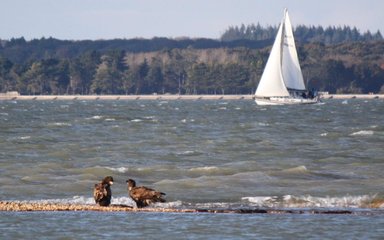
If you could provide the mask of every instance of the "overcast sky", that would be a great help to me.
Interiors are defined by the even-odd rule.
[[[74,40],[95,39],[172,37],[191,37],[220,38],[221,34],[230,26],[238,26],[242,24],[260,23],[262,26],[277,25],[283,16],[283,9],[287,6],[294,27],[299,24],[320,26],[355,26],[362,32],[369,30],[373,32],[379,30],[384,34],[384,0],[245,0],[1,0],[0,15],[0,39],[6,39],[23,37],[27,40],[44,37]]]

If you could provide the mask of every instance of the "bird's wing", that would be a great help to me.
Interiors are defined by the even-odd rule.
[[[142,186],[140,187],[136,187],[131,190],[131,196],[136,199],[151,199],[161,197],[161,195],[165,195],[164,193],[158,192],[153,189],[146,187]]]
[[[99,184],[95,184],[94,191],[94,193],[93,193],[95,201],[98,202],[107,195],[107,191],[102,183],[97,183]]]

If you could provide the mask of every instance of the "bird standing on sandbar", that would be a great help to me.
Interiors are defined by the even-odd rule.
[[[112,193],[111,191],[111,187],[110,187],[113,183],[114,181],[112,176],[107,176],[99,183],[94,185],[94,193],[93,193],[96,204],[100,205],[101,206],[109,206],[111,202]]]
[[[162,198],[166,194],[144,186],[140,186],[136,187],[136,183],[133,179],[129,179],[127,180],[129,196],[135,201],[138,208],[146,207],[147,206],[153,203],[160,202],[166,202],[166,200]]]

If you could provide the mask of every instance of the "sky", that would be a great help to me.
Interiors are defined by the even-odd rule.
[[[0,0],[0,39],[7,39],[23,37],[27,40],[51,37],[64,40],[85,40],[147,38],[160,37],[177,38],[182,37],[219,39],[228,27],[260,23],[263,26],[274,26],[278,25],[283,15],[284,8],[288,8],[293,26],[299,25],[330,26],[356,26],[362,33],[369,30],[375,34],[378,29],[384,35],[384,0],[378,0],[240,0]]]

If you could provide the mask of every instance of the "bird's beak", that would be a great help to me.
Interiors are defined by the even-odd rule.
[[[113,182],[111,181],[108,183],[111,185],[113,185]]]

